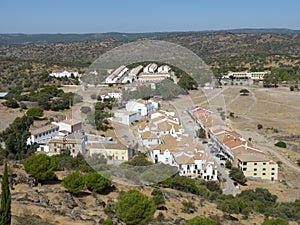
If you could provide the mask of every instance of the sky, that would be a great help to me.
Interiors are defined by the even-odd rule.
[[[251,28],[279,28],[300,29],[300,0],[287,0],[283,1],[275,0],[151,0],[66,0],[0,0],[0,33],[93,33],[116,32],[125,32],[129,33],[146,32],[187,31],[217,30],[224,29]]]

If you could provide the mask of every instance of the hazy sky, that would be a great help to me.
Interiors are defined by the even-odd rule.
[[[300,29],[300,0],[288,0],[284,1],[274,0],[153,0],[151,1],[141,0],[32,0],[0,0],[0,33],[83,33],[106,32],[116,31],[117,32],[141,32],[164,31],[191,31],[225,29],[240,28],[281,28]]]

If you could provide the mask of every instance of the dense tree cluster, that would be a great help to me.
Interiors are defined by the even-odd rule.
[[[44,182],[48,180],[52,180],[57,178],[55,173],[53,172],[60,168],[55,158],[42,154],[38,154],[40,155],[34,155],[30,157],[25,161],[24,165],[25,171],[29,174],[34,176],[36,180],[40,182]]]
[[[61,89],[54,85],[47,85],[49,86],[44,86],[40,88],[36,91],[35,90],[31,90],[29,94],[25,94],[21,95],[20,93],[15,93],[15,98],[19,101],[24,101],[37,102],[40,108],[47,110],[59,111],[60,110],[69,109],[72,105],[82,101],[82,97],[77,94],[70,92],[66,93]]]
[[[110,111],[115,103],[115,100],[112,98],[108,98],[110,99],[104,99],[104,101],[99,101],[95,104],[94,109],[94,111],[91,111],[87,113],[87,118],[89,122],[90,123],[95,126],[96,129],[105,131],[110,128],[108,118],[113,116],[113,113]]]
[[[15,158],[16,159],[22,159],[28,156],[34,152],[37,146],[33,145],[28,145],[26,144],[27,140],[30,136],[29,128],[33,123],[33,117],[24,116],[22,117],[17,117],[10,125],[10,126],[0,133],[0,140],[5,143],[5,150],[3,153],[5,157]]]
[[[197,89],[198,85],[198,83],[189,75],[185,73],[180,77],[180,80],[178,81],[178,85],[182,88],[187,91],[190,90]]]
[[[85,187],[89,190],[95,193],[100,193],[111,186],[112,185],[111,181],[105,178],[101,175],[96,172],[92,172],[85,175],[84,175],[79,172],[72,172],[62,180],[62,186],[63,186],[68,189],[69,192],[76,195],[80,193]]]

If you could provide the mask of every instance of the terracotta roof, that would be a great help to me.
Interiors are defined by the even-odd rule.
[[[46,125],[42,127],[38,128],[30,128],[30,131],[32,135],[35,135],[43,133],[49,131],[53,129],[58,129],[59,127],[59,126],[51,124],[50,125]]]
[[[147,132],[143,132],[141,135],[141,138],[144,139],[158,139],[158,137],[150,131],[145,131]]]
[[[136,102],[142,104],[146,105],[150,104],[150,103],[142,99],[138,99],[137,101],[136,99]]]
[[[72,125],[78,125],[76,124],[83,123],[81,121],[72,119],[68,119],[66,120],[60,121],[60,123],[64,123],[70,125],[74,126]]]
[[[233,152],[235,156],[240,155],[238,154],[253,153],[264,153],[261,150],[250,147],[243,146],[239,146],[239,147],[232,149]]]
[[[157,124],[159,130],[162,131],[170,131],[172,129],[172,125],[169,123],[165,121],[162,122]]]
[[[176,156],[174,157],[176,162],[178,163],[176,164],[194,164],[194,160],[193,157],[188,155],[184,153],[178,155],[174,155]]]
[[[168,134],[164,135],[162,135],[161,138],[165,144],[171,148],[177,147],[178,146],[180,142],[175,139],[172,135]]]
[[[237,157],[236,158],[243,162],[269,162],[270,160],[266,158],[266,156],[262,154],[253,154],[247,153],[249,154],[241,154],[237,155]]]
[[[141,130],[143,130],[147,127],[147,123],[146,122],[142,122],[139,126],[140,131]]]
[[[124,145],[120,143],[116,142],[111,142],[113,143],[90,143],[87,145],[91,148],[103,149],[108,150],[128,150],[128,148]]]

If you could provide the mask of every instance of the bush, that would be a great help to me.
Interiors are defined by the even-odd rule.
[[[217,221],[210,218],[202,218],[198,216],[195,217],[187,221],[186,225],[217,225]]]
[[[183,207],[182,211],[185,213],[193,213],[196,208],[194,204],[192,203],[194,202],[183,200],[182,203]]]
[[[111,219],[107,219],[100,225],[113,225],[113,221]]]
[[[258,131],[259,130],[263,129],[263,125],[262,124],[258,124],[257,127]]]
[[[82,106],[80,110],[81,110],[81,112],[86,114],[90,112],[91,112],[91,108],[87,106]]]
[[[94,172],[87,174],[85,177],[86,186],[89,190],[93,192],[97,192],[99,193],[103,191],[107,188],[111,186],[111,181],[102,176],[96,172]]]
[[[294,91],[295,89],[295,87],[294,86],[290,86],[290,91]]]
[[[44,112],[42,108],[38,107],[34,107],[30,109],[26,112],[27,117],[28,116],[35,117],[42,117],[44,114]]]
[[[281,218],[272,218],[274,219],[266,220],[261,224],[264,225],[287,225],[289,224],[288,221],[285,220]]]
[[[97,99],[97,95],[94,93],[93,94],[92,93],[90,97],[92,97],[90,98],[94,100]]]
[[[276,143],[275,142],[275,146],[282,148],[286,148],[287,146],[285,142],[280,141]]]
[[[231,161],[227,159],[225,163],[225,167],[228,169],[232,169],[232,162]]]
[[[229,173],[229,176],[234,180],[241,184],[241,185],[245,185],[247,181],[247,180],[243,173],[240,169],[236,168],[232,168]]]
[[[72,172],[74,173],[71,173],[62,180],[62,186],[66,188],[70,193],[75,194],[79,194],[83,189],[85,185],[85,179],[83,175],[81,173],[77,172]]]
[[[300,159],[297,160],[297,165],[300,166]]]
[[[156,206],[159,207],[165,204],[165,200],[164,195],[161,190],[156,188],[156,189],[153,190],[151,194],[153,196],[152,198]]]
[[[5,106],[9,108],[19,108],[19,104],[18,103],[15,99],[11,98],[7,100],[2,104]]]
[[[149,166],[153,164],[153,163],[147,160],[147,155],[143,153],[138,153],[134,158],[129,161],[128,162],[129,165],[136,166]]]
[[[56,179],[56,175],[54,171],[59,169],[59,166],[56,161],[55,158],[42,154],[38,155],[34,155],[27,159],[24,164],[25,170],[27,173],[34,176],[37,181],[41,182],[45,182],[43,181],[49,180]]]
[[[145,195],[136,190],[129,190],[129,191],[121,195],[119,200],[116,205],[116,214],[122,221],[128,225],[135,225],[137,224],[142,225],[146,225],[152,219],[156,209],[154,202]]]

